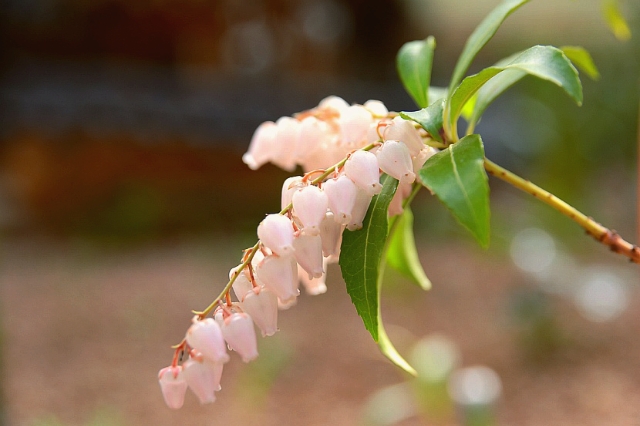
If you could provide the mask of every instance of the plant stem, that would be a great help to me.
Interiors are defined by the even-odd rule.
[[[251,249],[251,253],[236,269],[236,270],[226,285],[216,298],[202,311],[191,311],[202,320],[211,313],[212,310],[217,306],[219,301],[223,299],[228,294],[231,289],[233,284],[239,275],[252,260],[260,246],[260,241],[259,239]],[[316,185],[321,182],[337,169],[338,169],[344,165],[348,158],[348,156],[339,162],[325,170],[321,175],[310,182],[312,185]],[[291,203],[278,213],[282,215],[285,214],[293,208]],[[378,143],[372,143],[359,150],[368,151],[375,147]]]
[[[621,237],[616,232],[605,227],[559,198],[529,181],[522,178],[485,158],[484,165],[487,173],[501,179],[515,187],[529,194],[552,207],[578,224],[590,235],[598,241],[607,246],[614,252],[621,254],[629,258],[631,262],[640,263],[640,248],[637,246],[626,241]]]

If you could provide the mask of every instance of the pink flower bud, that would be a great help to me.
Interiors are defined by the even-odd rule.
[[[222,330],[223,335],[230,348],[238,353],[244,362],[248,362],[255,359],[258,355],[255,331],[252,319],[247,313],[240,313],[236,312],[225,318]]]
[[[276,121],[277,131],[271,162],[281,168],[290,172],[294,170],[296,165],[295,160],[296,146],[300,127],[300,123],[295,119],[291,117],[282,117]]]
[[[296,298],[298,295],[297,264],[293,256],[289,257],[267,256],[258,264],[255,270],[255,277],[260,284],[274,292],[279,299],[286,302]]]
[[[332,212],[328,212],[321,223],[321,230],[320,234],[322,242],[322,249],[324,257],[334,256],[338,256],[340,252],[340,247],[342,239],[342,233],[345,227],[334,220],[334,216]]]
[[[414,173],[418,173],[418,172],[424,165],[429,158],[439,152],[437,149],[429,146],[425,146],[419,153],[417,156],[412,159]]]
[[[326,194],[319,188],[313,185],[309,185],[298,190],[294,193],[292,198],[293,208],[293,213],[301,225],[303,233],[309,235],[318,235],[320,231],[320,223],[325,216],[328,206],[328,199]]]
[[[183,363],[183,368],[185,380],[189,387],[199,400],[201,404],[212,403],[216,400],[215,392],[221,390],[220,382],[223,368],[223,364],[211,362],[200,356],[196,355]]]
[[[376,153],[380,169],[387,174],[397,179],[402,183],[413,183],[415,180],[415,174],[413,171],[413,165],[409,151],[406,145],[401,142],[393,140],[387,140]]]
[[[164,400],[167,406],[171,409],[178,409],[183,406],[185,394],[188,386],[183,373],[182,366],[177,366],[173,367],[169,366],[160,370],[158,376]]]
[[[281,210],[288,206],[291,202],[293,194],[296,190],[301,188],[304,184],[302,182],[302,176],[294,176],[286,179],[283,184],[281,194]]]
[[[380,118],[386,117],[388,114],[388,110],[385,105],[381,101],[377,100],[369,100],[362,105],[375,117]]]
[[[388,213],[389,217],[402,214],[404,210],[402,206],[403,202],[410,194],[412,190],[412,185],[409,183],[399,183],[398,187],[390,204],[388,209]]]
[[[261,124],[254,133],[247,152],[242,157],[243,162],[248,165],[250,169],[255,170],[271,160],[276,143],[277,127],[275,123],[269,121]]]
[[[324,272],[322,262],[323,259],[321,235],[307,235],[301,234],[295,238],[293,243],[295,250],[295,258],[298,263],[308,274],[310,279],[320,277]]]
[[[371,113],[361,105],[353,105],[341,111],[338,121],[341,131],[342,144],[343,144],[351,148],[360,148],[366,140],[369,127],[373,120]]]
[[[391,123],[384,128],[383,133],[384,140],[397,140],[402,142],[408,147],[411,157],[416,156],[425,145],[422,140],[418,131],[414,126],[412,121],[405,120],[400,117],[395,117]]]
[[[194,319],[193,323],[188,330],[186,336],[186,340],[190,347],[200,352],[204,358],[212,362],[223,363],[228,361],[229,359],[220,327],[212,317],[201,320]]]
[[[262,332],[262,336],[272,336],[277,330],[278,304],[277,295],[267,288],[256,287],[246,295],[242,303],[242,308],[250,315],[254,322]]]
[[[324,182],[322,186],[323,189],[328,198],[329,208],[334,213],[334,220],[343,225],[348,224],[351,218],[351,212],[355,203],[357,188],[353,181],[345,175],[341,175],[336,179],[330,179]]]
[[[304,163],[312,156],[319,154],[319,151],[330,136],[330,130],[325,122],[318,120],[316,117],[310,116],[301,121],[295,153],[296,161],[300,164]]]
[[[239,273],[232,286],[234,292],[238,301],[242,302],[247,293],[252,290],[253,286],[246,272],[246,269],[245,269]],[[229,273],[229,279],[231,279],[233,275],[236,271],[238,267],[231,269]]]
[[[360,229],[363,227],[363,221],[369,207],[372,197],[373,196],[368,194],[364,191],[360,189],[357,193],[356,201],[354,205],[354,209],[352,210],[351,221],[346,227],[348,230],[352,231]]]
[[[321,100],[318,106],[318,109],[332,109],[337,112],[343,111],[345,109],[349,107],[349,104],[343,99],[337,96],[332,95],[325,98]]]
[[[257,231],[258,237],[266,247],[279,256],[289,256],[294,250],[292,245],[294,234],[294,228],[289,218],[285,216],[277,214],[271,214],[266,216],[264,220],[259,225]]]
[[[353,152],[345,164],[344,168],[344,172],[360,189],[364,190],[367,194],[372,196],[381,192],[382,187],[379,182],[379,167],[376,155],[370,152],[358,150]]]

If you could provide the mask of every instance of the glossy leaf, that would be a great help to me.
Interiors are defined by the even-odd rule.
[[[458,60],[454,69],[449,88],[449,93],[453,92],[453,88],[457,86],[464,76],[475,57],[478,53],[495,34],[500,26],[508,16],[530,0],[505,0],[491,12],[485,18],[475,29],[468,39]]]
[[[480,135],[471,135],[463,138],[458,142],[428,159],[419,173],[421,179],[425,186],[435,194],[447,207],[458,221],[471,232],[476,239],[483,247],[487,247],[489,243],[490,225],[489,190],[487,175],[484,168],[484,149]]]
[[[387,335],[381,321],[379,324],[378,336],[379,334],[378,344],[381,351],[385,356],[397,366],[401,368],[408,373],[414,376],[418,376],[416,370],[399,354]]]
[[[600,76],[599,72],[589,52],[581,46],[564,46],[560,48],[563,52],[571,61],[575,66],[589,76],[592,80],[598,80]]]
[[[379,304],[379,284],[381,259],[388,233],[388,207],[397,188],[398,181],[386,175],[383,175],[383,188],[381,193],[373,197],[368,211],[363,221],[363,228],[356,231],[344,231],[339,263],[346,286],[347,291],[359,315],[362,319],[366,328],[371,334],[374,340],[378,342]]]
[[[367,329],[378,344],[381,351],[389,360],[412,375],[416,375],[415,371],[402,357],[397,351],[389,339],[382,323],[380,311],[380,289],[385,263],[382,256],[386,247],[388,232],[388,207],[399,183],[396,179],[384,175],[381,179],[383,186],[381,193],[373,197],[368,211],[363,223],[363,228],[357,231],[344,231],[339,262],[348,293]]]
[[[396,217],[392,226],[393,234],[391,234],[386,257],[387,263],[389,265],[416,284],[424,290],[429,290],[431,287],[431,282],[427,277],[420,262],[415,242],[413,226],[414,218],[411,210],[407,205],[402,215]]]
[[[517,55],[512,61],[504,65],[498,65],[486,68],[477,74],[465,78],[452,94],[445,106],[445,111],[448,107],[448,127],[453,128],[465,104],[491,79],[496,79],[487,91],[487,96],[481,99],[479,94],[476,104],[476,109],[482,111],[502,92],[526,75],[532,75],[541,79],[549,81],[559,86],[580,105],[582,101],[582,87],[577,71],[561,50],[551,46],[534,46]],[[514,72],[510,72],[504,77],[497,75],[507,70],[518,70]],[[476,118],[481,114],[474,114]]]
[[[444,142],[440,133],[443,126],[443,117],[444,99],[439,99],[426,108],[412,112],[400,112],[400,116],[406,119],[411,120],[416,122],[429,133],[432,138],[440,142]]]
[[[429,104],[428,99],[428,95],[435,44],[435,39],[429,36],[426,40],[414,41],[404,44],[399,51],[396,59],[398,73],[405,88],[419,107],[424,108]]]
[[[631,32],[627,23],[620,9],[619,1],[615,0],[603,0],[603,14],[609,28],[617,39],[621,41],[625,41],[631,39]]]

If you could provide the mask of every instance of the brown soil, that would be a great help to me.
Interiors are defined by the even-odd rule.
[[[317,297],[301,296],[297,306],[280,313],[280,332],[272,338],[260,340],[261,358],[246,366],[235,355],[225,369],[222,389],[215,404],[201,407],[190,394],[182,410],[174,412],[164,406],[157,381],[157,371],[170,363],[172,351],[168,346],[179,342],[189,323],[191,309],[202,308],[216,295],[236,255],[220,247],[190,243],[107,254],[82,244],[29,244],[5,241],[0,283],[4,332],[4,389],[9,425],[27,425],[54,417],[65,425],[99,424],[94,419],[102,417],[101,425],[361,425],[363,405],[375,390],[403,380],[404,376],[380,355],[352,307],[336,268],[330,269],[329,293]],[[504,395],[497,407],[498,425],[640,425],[640,292],[633,291],[628,310],[612,323],[594,324],[582,319],[567,301],[552,299],[559,341],[552,349],[525,350],[522,335],[507,311],[513,290],[533,287],[504,259],[455,246],[444,250],[425,249],[423,261],[435,287],[428,293],[401,282],[394,293],[384,295],[384,314],[391,336],[403,352],[411,340],[433,333],[445,334],[460,347],[464,365],[486,364],[497,371],[503,382]],[[412,418],[401,425],[425,424],[424,420]],[[458,424],[451,416],[437,424]]]

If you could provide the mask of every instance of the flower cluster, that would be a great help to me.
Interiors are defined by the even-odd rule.
[[[403,199],[409,195],[418,170],[436,150],[424,144],[421,135],[411,122],[392,116],[380,101],[369,101],[362,105],[349,105],[339,97],[328,97],[314,109],[260,125],[243,160],[253,170],[269,161],[289,171],[301,165],[306,174],[287,178],[281,190],[281,213],[267,215],[257,228],[258,244],[246,251],[241,264],[230,271],[230,280],[219,300],[194,318],[183,342],[176,347],[173,363],[159,372],[159,379],[165,401],[170,408],[176,409],[182,406],[187,388],[191,389],[202,403],[215,402],[215,392],[219,391],[223,364],[229,360],[226,345],[247,363],[258,356],[254,323],[265,337],[277,332],[277,311],[296,304],[300,282],[310,294],[320,294],[326,291],[325,281],[327,264],[338,261],[343,231],[360,229],[372,198],[381,191],[380,174],[385,173],[399,181],[399,187],[389,208],[389,215],[401,214]],[[179,366],[179,355],[187,352],[189,358]],[[232,288],[238,302],[232,302],[229,293]]]

